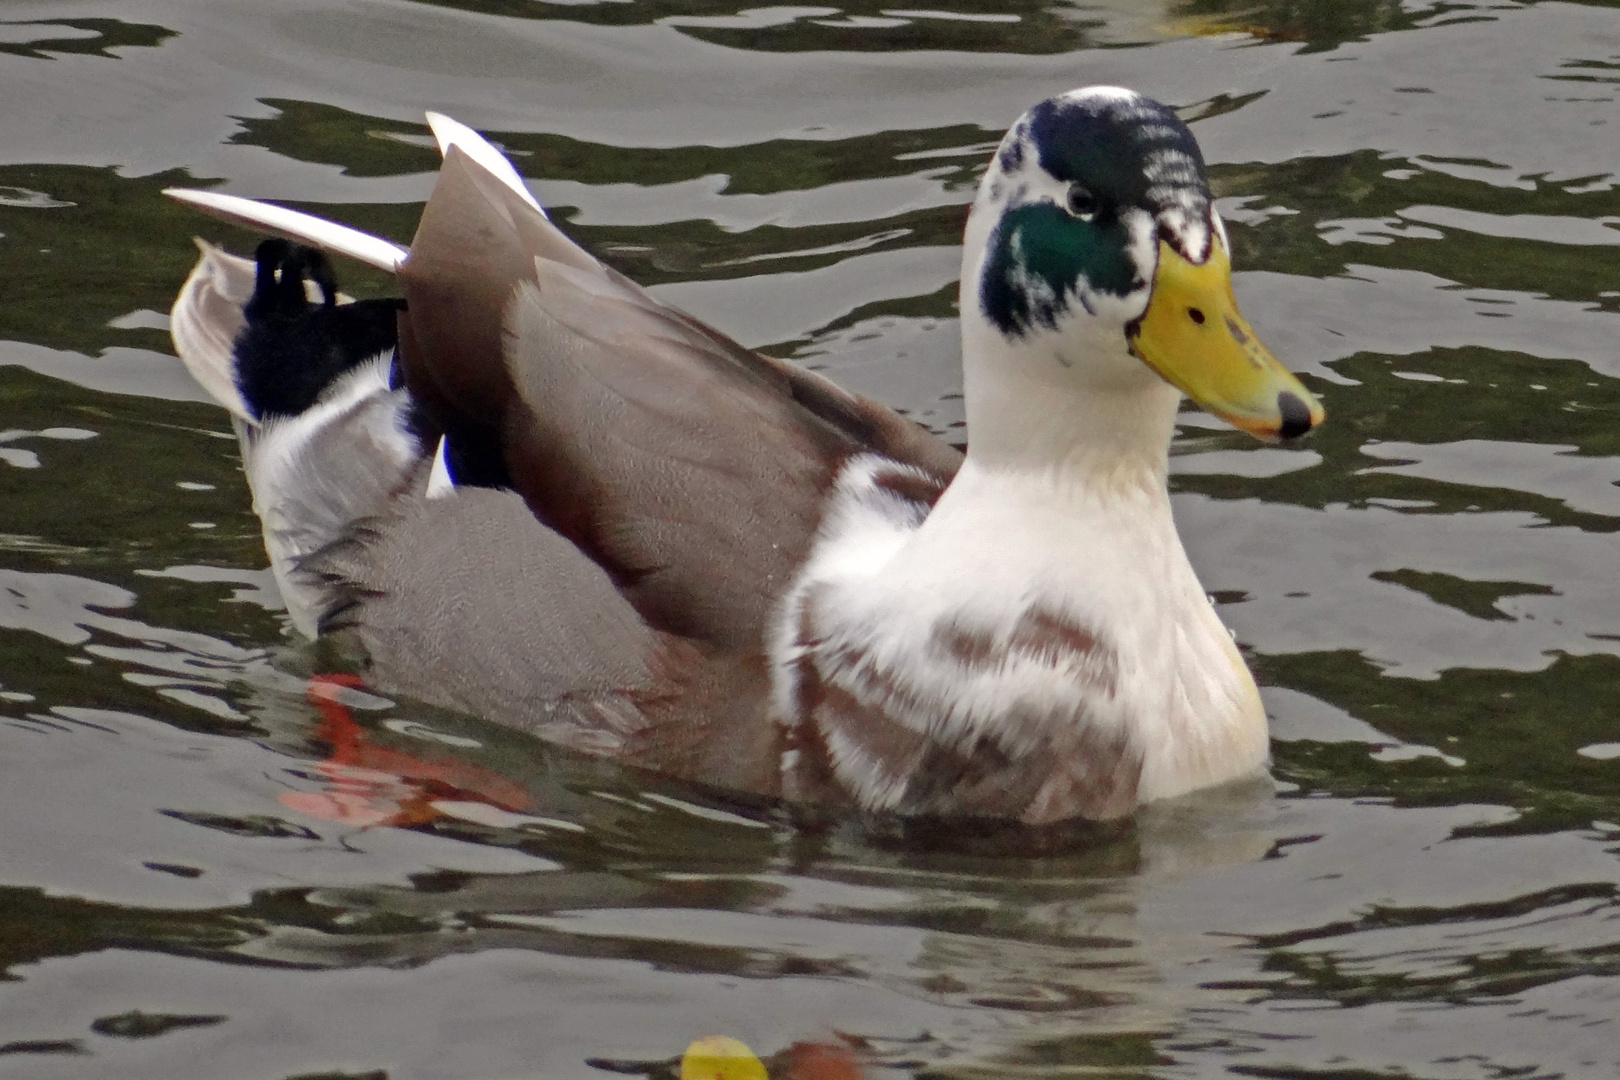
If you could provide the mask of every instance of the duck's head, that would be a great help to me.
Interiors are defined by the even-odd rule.
[[[1200,149],[1186,125],[1168,107],[1126,89],[1093,86],[1051,98],[1030,109],[1006,134],[980,186],[966,232],[961,302],[971,411],[974,392],[993,398],[995,382],[1033,382],[1049,393],[1071,388],[1079,397],[1142,396],[1163,380],[1232,425],[1266,440],[1300,436],[1323,421],[1322,405],[1264,347],[1237,308],[1231,288],[1228,240],[1209,190]]]

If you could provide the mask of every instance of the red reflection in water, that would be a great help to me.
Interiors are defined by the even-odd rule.
[[[279,800],[287,808],[324,820],[361,827],[417,825],[445,816],[434,804],[441,801],[479,801],[514,813],[530,805],[528,793],[519,785],[494,772],[448,755],[431,759],[371,743],[367,733],[355,720],[352,709],[341,702],[341,689],[362,687],[363,681],[355,675],[335,674],[311,677],[306,696],[322,717],[315,736],[332,747],[329,756],[314,767],[327,781],[326,791],[282,793]]]

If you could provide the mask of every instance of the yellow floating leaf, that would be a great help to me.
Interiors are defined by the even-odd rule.
[[[690,1044],[682,1058],[679,1080],[767,1080],[766,1070],[756,1055],[741,1041],[725,1036],[710,1036],[696,1040]]]

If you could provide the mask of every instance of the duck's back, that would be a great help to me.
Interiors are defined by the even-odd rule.
[[[734,790],[777,793],[781,737],[772,717],[768,624],[811,549],[828,495],[849,458],[873,452],[947,481],[959,463],[958,453],[899,416],[799,369],[753,352],[661,303],[575,246],[524,198],[453,147],[399,276],[405,295],[396,361],[373,380],[371,404],[391,409],[403,444],[416,450],[379,506],[374,483],[355,498],[354,513],[319,544],[293,553],[285,575],[313,592],[321,629],[344,629],[358,639],[383,687],[483,715],[570,746]],[[189,282],[175,313],[196,339],[228,338],[232,305]],[[307,453],[352,452],[354,439],[333,438],[336,413],[318,438],[306,432]],[[249,416],[250,425],[285,434],[300,420]],[[255,485],[256,503],[268,523],[282,498]],[[306,474],[337,471],[317,458],[299,463]],[[436,454],[454,486],[432,481]]]
[[[603,565],[650,625],[728,649],[757,644],[770,606],[804,558],[835,475],[847,457],[869,450],[916,463],[948,477],[958,464],[956,453],[890,411],[807,373],[747,349],[667,306],[581,251],[511,191],[452,149],[400,275],[409,307],[403,320],[402,349],[407,385],[452,440],[499,443],[515,489],[539,518]]]

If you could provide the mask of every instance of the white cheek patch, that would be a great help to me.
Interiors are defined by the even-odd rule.
[[[1203,190],[1197,162],[1184,153],[1168,148],[1149,157],[1144,171],[1150,183],[1147,199],[1159,208],[1159,221],[1174,239],[1176,247],[1193,263],[1200,264],[1209,258],[1211,237],[1209,219],[1212,212],[1209,200]]]
[[[1144,314],[1151,298],[1151,284],[1157,267],[1158,250],[1157,243],[1157,224],[1153,216],[1142,210],[1133,208],[1120,216],[1129,236],[1128,248],[1129,256],[1141,275],[1144,286],[1124,296],[1104,295],[1103,302],[1111,302],[1110,316],[1127,323],[1139,318]]]
[[[992,208],[1018,204],[1027,200],[1027,183],[1024,178],[1031,173],[1039,173],[1038,154],[1029,137],[1027,124],[1021,121],[1008,131],[999,145],[981,182],[974,203],[975,212],[992,211]]]

